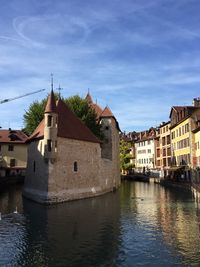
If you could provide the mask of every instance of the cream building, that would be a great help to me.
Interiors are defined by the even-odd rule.
[[[27,146],[26,141],[28,138],[25,133],[19,130],[10,130],[12,129],[6,130],[2,129],[1,131],[0,129],[0,176],[5,176],[20,175],[25,175],[25,171],[27,163]]]
[[[56,105],[53,90],[48,98],[43,121],[42,121],[29,139],[27,173],[25,180],[23,195],[26,197],[38,202],[48,204],[83,198],[96,196],[116,189],[120,184],[119,157],[119,129],[117,121],[107,106],[99,115],[99,122],[102,126],[102,130],[105,136],[104,143],[100,142],[93,134],[66,105],[60,98]]]
[[[138,140],[135,142],[135,146],[136,164],[136,170],[140,172],[145,172],[154,168],[155,166],[155,142],[156,132],[154,128],[152,128],[148,131],[140,132]]]

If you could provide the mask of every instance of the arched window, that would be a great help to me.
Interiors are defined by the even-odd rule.
[[[74,172],[77,172],[78,170],[78,165],[76,161],[74,163]]]

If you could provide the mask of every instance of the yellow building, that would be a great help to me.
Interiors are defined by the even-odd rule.
[[[171,147],[170,128],[170,123],[169,121],[161,124],[158,130],[158,132],[156,142],[156,167],[159,171],[160,169],[160,175],[161,177],[165,177],[168,175],[168,171],[171,165]]]
[[[21,131],[19,130],[14,130],[8,129],[10,130],[0,130],[0,176],[20,175],[24,175],[25,173],[26,166],[27,162],[27,146],[26,141],[28,137]]]
[[[195,167],[194,166],[196,149],[195,151],[195,137],[193,132],[196,127],[198,121],[200,117],[200,99],[194,99],[193,106],[176,106],[172,107],[170,115],[171,123],[171,145],[172,161],[172,165],[178,167],[179,173],[177,173],[179,179],[185,179],[189,181],[191,180],[191,168]]]

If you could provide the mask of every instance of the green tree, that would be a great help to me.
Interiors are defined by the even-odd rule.
[[[65,99],[65,102],[70,109],[79,117],[82,121],[98,138],[103,139],[103,135],[101,131],[101,126],[97,121],[97,115],[95,111],[89,106],[87,101],[79,96],[77,95]]]
[[[101,127],[97,122],[97,116],[95,112],[88,104],[86,100],[77,95],[73,96],[62,100],[64,100],[64,101],[67,105],[81,120],[95,135],[101,139],[103,138],[103,136],[101,132]],[[33,133],[33,132],[44,117],[44,112],[47,101],[47,99],[43,99],[42,101],[36,101],[31,104],[28,109],[23,116],[24,122],[25,127],[24,130],[29,135]],[[56,98],[58,98],[58,95],[56,95]]]
[[[130,143],[125,141],[126,140],[121,139],[120,142],[120,167],[121,171],[125,171],[129,170],[133,168],[133,164],[130,163],[131,156],[130,153],[131,145]]]
[[[23,129],[26,134],[31,135],[43,118],[44,116],[44,111],[47,101],[48,100],[44,100],[40,101],[36,101],[32,103],[29,107],[28,112],[27,110],[23,116],[24,124],[25,124],[25,128]]]

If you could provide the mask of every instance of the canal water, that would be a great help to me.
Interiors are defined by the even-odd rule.
[[[0,193],[0,209],[2,216],[0,223],[0,266],[25,266],[29,267],[64,266],[68,267],[75,266],[88,267],[121,266],[125,267],[134,266],[200,266],[200,208],[193,200],[190,192],[185,192],[175,189],[168,189],[152,183],[127,182],[125,181],[117,192],[107,194],[97,198],[75,201],[52,206],[43,206],[21,198],[21,187],[12,188]]]

